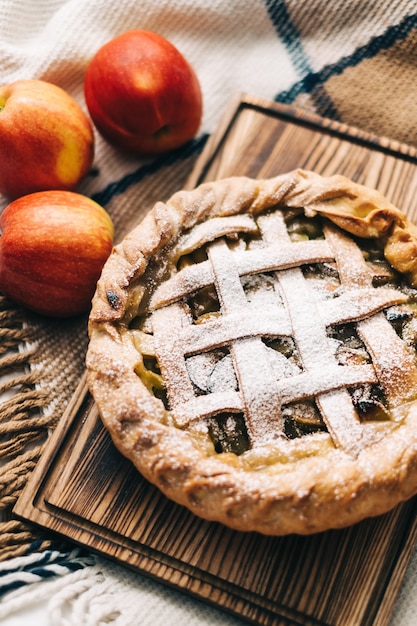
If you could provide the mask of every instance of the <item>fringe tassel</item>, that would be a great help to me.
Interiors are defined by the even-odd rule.
[[[43,449],[44,444],[48,436],[49,420],[41,414],[46,399],[38,384],[38,375],[31,371],[29,362],[37,347],[32,342],[31,330],[25,322],[22,312],[8,301],[6,297],[0,296],[0,396],[2,400],[0,407],[0,561],[18,556],[28,551],[34,540],[40,540],[45,548],[49,542],[42,543],[41,532],[35,531],[23,522],[11,519],[12,510]]]

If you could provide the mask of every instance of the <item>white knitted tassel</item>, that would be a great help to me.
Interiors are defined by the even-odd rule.
[[[139,624],[143,626],[155,626],[155,624],[180,624],[184,626],[213,626],[217,624],[224,626],[242,626],[243,621],[214,608],[190,598],[184,593],[175,590],[141,575],[113,562],[97,557],[96,564],[68,576],[53,587],[48,609],[52,626],[131,626]]]
[[[66,584],[56,591],[48,606],[52,625],[61,626],[98,626],[102,624],[110,624],[118,626],[133,624],[138,615],[137,597],[134,602],[134,589],[130,588],[122,579],[112,576],[111,569],[104,568],[101,563],[84,570],[83,576],[66,579]]]

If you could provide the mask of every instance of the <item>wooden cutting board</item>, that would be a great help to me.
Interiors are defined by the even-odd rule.
[[[383,626],[387,624],[417,535],[415,498],[386,515],[371,519],[346,529],[323,533],[308,537],[292,536],[278,538],[236,532],[214,523],[205,522],[168,500],[142,478],[116,450],[102,425],[84,378],[14,510],[16,516],[28,520],[219,607],[255,624],[273,626]],[[371,136],[337,123],[323,120],[253,96],[244,96],[231,103],[216,133],[211,137],[188,182],[189,189],[202,182],[232,175],[268,177],[300,167],[326,175],[339,173],[379,190],[417,222],[417,152],[414,148]]]

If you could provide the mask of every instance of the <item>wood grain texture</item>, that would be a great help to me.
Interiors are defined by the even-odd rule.
[[[290,536],[281,538],[267,537],[254,533],[240,533],[197,518],[181,507],[169,501],[143,479],[116,450],[103,427],[84,378],[33,475],[15,508],[16,515],[60,534],[199,598],[238,615],[249,622],[267,626],[383,626],[387,623],[417,535],[416,500],[410,500],[386,515],[371,519],[346,529],[322,533],[309,537]],[[202,182],[232,175],[268,177],[300,167],[326,175],[341,173],[356,181],[378,189],[414,220],[417,216],[417,154],[414,148],[367,135],[359,131],[250,96],[242,96],[232,102],[215,133],[209,140],[187,184],[189,189]]]

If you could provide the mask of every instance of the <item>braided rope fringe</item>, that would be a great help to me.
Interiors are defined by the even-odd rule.
[[[41,412],[45,402],[44,395],[37,384],[37,375],[30,370],[29,361],[36,348],[32,340],[30,328],[25,321],[22,313],[4,297],[0,295],[0,395],[3,399],[0,405],[0,561],[11,558],[25,552],[35,539],[41,538],[27,524],[11,519],[11,511],[19,496],[43,449],[51,423],[51,418],[43,417]]]

